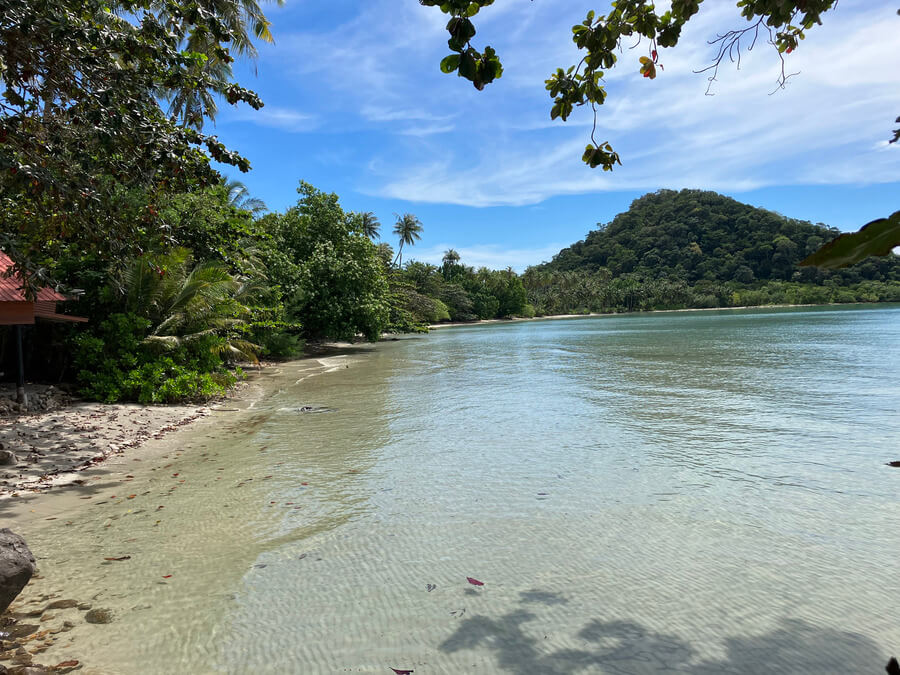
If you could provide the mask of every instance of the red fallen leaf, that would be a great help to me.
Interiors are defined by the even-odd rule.
[[[169,574],[170,575],[163,575],[163,577],[161,578],[167,579],[172,578],[173,575]]]
[[[391,667],[390,669],[397,675],[411,675],[414,671],[411,669],[399,669]]]
[[[132,499],[136,498],[137,495],[136,494],[132,494],[128,496],[127,499]]]
[[[304,486],[308,486],[308,482],[302,482],[301,485]]]
[[[471,577],[467,577],[467,581],[471,584],[477,586],[484,586],[484,582],[482,582],[478,580]]]
[[[131,559],[131,556],[125,555],[127,556],[117,557],[108,557],[104,558],[104,560],[109,561],[122,561],[126,560]]]
[[[79,665],[79,660],[68,660],[70,661],[65,661],[58,664],[54,667],[55,669],[64,668],[73,668]]]

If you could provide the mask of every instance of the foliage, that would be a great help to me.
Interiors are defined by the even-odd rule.
[[[827,269],[844,268],[861,261],[870,256],[890,256],[894,248],[900,245],[900,210],[889,217],[873,221],[864,226],[859,232],[842,234],[799,263],[802,266],[816,266]]]
[[[133,401],[144,403],[170,403],[184,401],[197,401],[223,394],[236,380],[234,375],[222,369],[220,361],[215,357],[214,336],[183,345],[164,356],[158,355],[148,348],[145,338],[150,328],[150,320],[130,313],[120,313],[112,315],[88,332],[83,333],[75,338],[75,356],[74,367],[81,394],[89,398],[106,402]]]
[[[29,280],[40,272],[36,253],[60,241],[110,255],[134,252],[146,232],[161,232],[158,203],[162,195],[218,183],[218,175],[210,165],[210,158],[247,170],[249,162],[213,137],[180,125],[159,107],[158,91],[219,91],[231,104],[242,100],[257,108],[262,105],[256,95],[232,83],[217,81],[195,65],[207,56],[181,48],[194,36],[203,35],[209,52],[225,63],[231,60],[229,49],[238,37],[226,14],[227,3],[199,3],[194,0],[167,0],[164,16],[156,16],[157,0],[124,0],[111,4],[101,0],[9,0],[0,6],[0,76],[4,84],[0,100],[0,209],[5,224],[0,242]]]
[[[401,215],[395,214],[397,219],[393,231],[394,235],[398,237],[399,241],[399,245],[396,262],[402,267],[402,253],[404,245],[413,245],[420,239],[423,228],[422,224],[414,214],[408,213]]]
[[[249,310],[242,301],[252,293],[252,289],[246,281],[232,276],[221,262],[206,261],[195,264],[186,249],[177,249],[168,255],[154,259],[140,258],[133,260],[121,275],[120,284],[126,310],[148,320],[150,330],[143,342],[163,351],[171,350],[192,342],[203,341],[213,335],[222,339],[214,343],[214,348],[225,358],[231,360],[255,360],[257,347],[238,336],[234,329],[243,324]]]
[[[307,337],[318,339],[351,339],[360,334],[371,340],[376,340],[388,322],[388,286],[383,267],[375,246],[363,233],[360,219],[342,210],[337,195],[322,192],[303,181],[298,189],[300,196],[297,205],[283,214],[271,214],[259,222],[272,237],[271,248],[268,252],[270,279],[281,287],[288,301],[288,317],[302,322]]]
[[[802,259],[839,234],[837,230],[784,217],[769,211],[752,207],[715,193],[693,190],[672,191],[664,190],[635,199],[628,211],[588,234],[586,238],[559,252],[544,268],[555,271],[584,270],[617,276],[632,275],[646,279],[676,279],[693,284],[702,280],[723,283],[733,281],[744,284],[774,280],[820,283],[835,276],[846,284],[868,279],[900,279],[900,260],[895,256],[868,260],[844,271],[829,271],[810,268],[798,270],[796,266]]]

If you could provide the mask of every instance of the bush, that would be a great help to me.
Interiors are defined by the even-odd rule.
[[[224,339],[214,335],[207,335],[164,352],[143,342],[151,322],[133,314],[114,314],[94,328],[93,334],[81,334],[74,339],[74,365],[79,392],[83,397],[108,403],[123,401],[136,401],[142,403],[170,403],[205,400],[222,394],[236,382],[236,376],[225,370],[219,354],[224,345]]]

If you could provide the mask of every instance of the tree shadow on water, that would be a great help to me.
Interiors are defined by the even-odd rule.
[[[518,674],[566,675],[583,672],[629,675],[684,673],[691,675],[849,674],[882,673],[887,659],[882,649],[868,637],[854,632],[816,626],[800,619],[783,618],[777,627],[761,635],[743,635],[726,637],[722,642],[726,655],[723,659],[703,660],[694,646],[679,636],[657,632],[631,620],[590,620],[574,637],[584,643],[583,648],[548,651],[540,648],[541,641],[526,630],[526,624],[538,618],[535,613],[524,607],[515,609],[497,618],[478,615],[462,620],[456,631],[438,647],[442,651],[448,653],[474,649],[487,649],[494,652],[499,670]],[[565,597],[539,590],[520,593],[520,604],[565,605]]]

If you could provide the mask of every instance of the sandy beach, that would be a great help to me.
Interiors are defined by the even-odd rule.
[[[159,441],[177,430],[230,406],[236,401],[257,396],[259,387],[251,382],[241,383],[224,398],[200,405],[163,405],[111,404],[63,399],[48,410],[33,412],[14,412],[0,417],[0,451],[10,464],[0,464],[0,501],[29,494],[45,492],[55,486],[81,482],[81,473],[110,459],[141,447],[149,441]],[[29,391],[33,398],[44,391],[45,387],[29,385]]]

